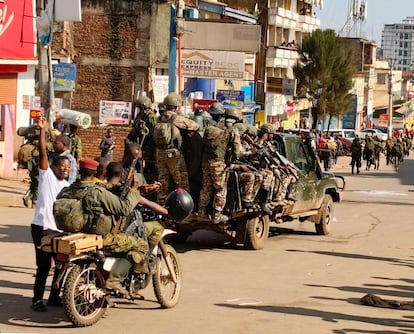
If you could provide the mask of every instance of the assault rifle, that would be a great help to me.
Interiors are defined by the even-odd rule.
[[[267,144],[266,146],[260,145],[254,142],[254,141],[249,135],[245,134],[242,137],[247,143],[261,150],[263,156],[268,164],[271,164],[276,166],[280,166],[279,170],[281,170],[286,175],[293,175],[297,181],[299,180],[298,169],[296,166],[280,154],[271,144]]]
[[[121,188],[120,201],[124,201],[129,193],[130,187],[134,179],[135,171],[136,166],[139,160],[138,156],[137,158],[136,156],[131,163],[128,173],[124,173],[122,174],[121,183]],[[117,234],[120,226],[121,224],[122,218],[119,218],[115,223],[114,228],[113,226],[112,232],[113,234]]]

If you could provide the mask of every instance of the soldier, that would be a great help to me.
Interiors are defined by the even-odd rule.
[[[69,124],[69,132],[68,136],[70,141],[69,144],[69,149],[71,154],[75,159],[77,163],[82,157],[82,144],[80,136],[77,134],[78,130],[78,126],[71,124]]]
[[[133,126],[127,137],[126,144],[129,142],[136,142],[141,145],[142,152],[145,163],[145,167],[143,173],[149,182],[154,182],[157,178],[157,174],[155,160],[155,147],[153,137],[154,128],[158,118],[152,108],[152,103],[150,98],[146,96],[142,96],[136,101],[136,105],[138,112],[134,119]]]
[[[207,212],[207,208],[210,202],[211,196],[213,193],[213,204],[212,223],[216,224],[227,221],[228,217],[222,214],[225,204],[227,191],[226,178],[226,167],[230,165],[232,161],[239,157],[241,149],[240,137],[237,130],[233,126],[239,119],[238,113],[233,110],[227,110],[224,116],[226,127],[222,128],[217,125],[210,125],[206,128],[203,139],[203,153],[202,164],[203,176],[202,189],[200,194],[199,211],[199,219],[208,219]],[[216,105],[218,112],[214,115],[219,115],[222,106]]]
[[[358,135],[356,135],[353,142],[352,141],[351,150],[351,171],[353,175],[354,173],[354,168],[356,167],[357,174],[361,173],[360,172],[362,153],[362,149],[360,141]]]
[[[187,168],[183,152],[182,141],[183,143],[182,134],[177,124],[183,129],[187,127],[198,130],[197,124],[193,121],[177,114],[181,101],[180,97],[175,93],[170,93],[164,100],[164,104],[166,109],[160,116],[157,123],[154,128],[153,137],[156,149],[156,159],[158,170],[158,179],[161,184],[157,197],[158,203],[163,204],[172,186],[171,181],[175,182],[175,186],[190,191]]]

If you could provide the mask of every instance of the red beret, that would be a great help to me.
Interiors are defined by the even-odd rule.
[[[95,159],[87,158],[83,158],[79,160],[79,167],[82,168],[88,169],[96,171],[99,164],[100,163],[94,160]]]

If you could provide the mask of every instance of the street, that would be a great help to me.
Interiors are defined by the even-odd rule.
[[[76,329],[67,320],[61,308],[49,308],[47,313],[36,313],[30,309],[35,268],[33,246],[30,234],[30,223],[35,210],[22,207],[21,198],[27,184],[0,180],[1,211],[0,239],[0,333],[131,333],[135,332],[156,333],[205,334],[210,333],[244,334],[253,333],[332,333],[336,334],[361,333],[414,333],[414,310],[403,310],[372,307],[361,304],[359,299],[369,293],[385,298],[408,302],[413,300],[414,282],[413,266],[414,162],[412,157],[402,163],[400,172],[396,173],[391,166],[386,166],[383,155],[380,170],[366,171],[364,164],[359,175],[351,175],[348,157],[341,157],[332,171],[346,178],[346,189],[343,194],[343,202],[335,205],[335,220],[330,236],[317,236],[313,224],[293,222],[271,227],[267,244],[262,251],[248,251],[230,246],[222,236],[211,232],[199,231],[189,238],[186,244],[175,245],[181,261],[184,279],[181,300],[174,309],[160,310],[150,286],[142,292],[146,300],[118,304],[108,309],[104,318],[92,327]]]

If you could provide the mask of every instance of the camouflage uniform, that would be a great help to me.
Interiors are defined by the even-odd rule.
[[[203,186],[200,194],[199,211],[200,218],[205,218],[207,215],[207,208],[210,202],[211,196],[214,190],[213,203],[213,214],[212,223],[216,224],[227,219],[227,217],[220,214],[224,208],[227,194],[226,175],[226,159],[232,160],[232,156],[236,157],[240,156],[241,148],[240,138],[237,129],[231,127],[223,129],[213,125],[210,125],[206,128],[203,140],[204,145],[202,166],[203,172]]]
[[[81,189],[85,187],[92,187],[91,195],[86,198],[87,211],[94,212],[90,219],[93,223],[86,232],[95,233],[102,235],[104,239],[104,247],[113,252],[119,252],[126,253],[129,260],[138,263],[142,262],[146,257],[148,250],[148,244],[143,239],[123,233],[112,234],[112,230],[117,220],[124,216],[128,216],[138,202],[140,197],[139,191],[133,189],[129,190],[126,198],[122,200],[117,196],[111,192],[97,185],[92,181],[77,181],[70,187],[78,187]]]
[[[171,189],[169,188],[172,186],[171,181],[175,182],[175,186],[190,191],[187,168],[182,150],[182,138],[179,130],[173,131],[172,129],[171,143],[162,147],[156,144],[156,160],[158,171],[158,180],[161,184],[160,188],[157,195],[157,200],[159,204],[163,204]],[[169,111],[165,111],[158,122],[173,122],[173,118],[176,117],[176,113]]]
[[[69,148],[70,152],[77,162],[82,158],[82,147],[81,138],[77,135],[72,133],[68,135],[68,136],[70,140],[70,144]]]

